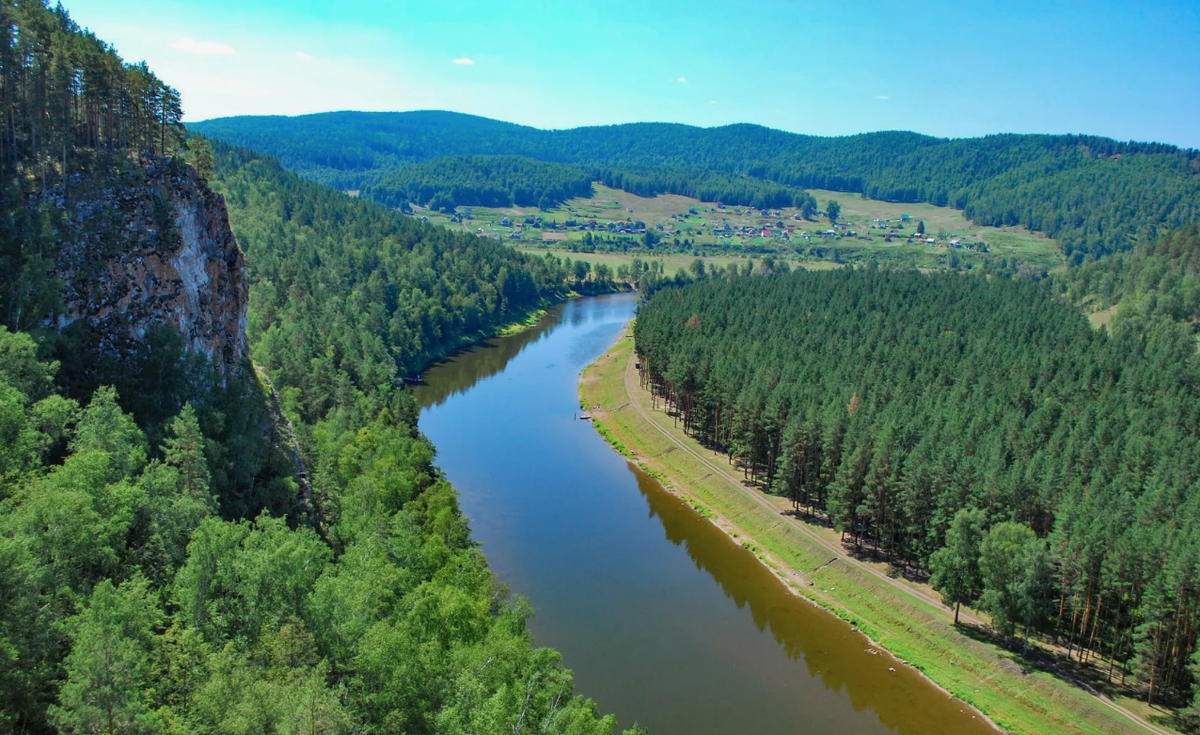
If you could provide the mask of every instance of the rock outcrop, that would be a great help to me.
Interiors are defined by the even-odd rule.
[[[63,285],[61,310],[54,326],[61,332],[70,328],[88,335],[87,343],[106,357],[123,357],[143,346],[148,329],[169,324],[180,332],[189,351],[206,355],[220,374],[226,378],[238,371],[247,352],[246,332],[248,293],[243,255],[232,233],[224,201],[191,167],[165,161],[128,172],[97,188],[78,178],[75,183],[89,191],[74,191],[62,197],[63,209],[69,218],[67,242],[60,243],[55,270]]]

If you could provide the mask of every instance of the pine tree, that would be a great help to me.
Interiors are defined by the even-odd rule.
[[[204,451],[205,447],[205,439],[194,408],[189,402],[168,427],[169,435],[163,446],[164,461],[179,470],[182,490],[196,499],[209,499],[211,480]]]

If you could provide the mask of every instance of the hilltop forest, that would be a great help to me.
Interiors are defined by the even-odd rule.
[[[943,139],[904,132],[882,132],[832,138],[800,135],[744,124],[706,129],[674,124],[644,123],[565,130],[543,130],[449,112],[373,113],[344,112],[296,117],[247,117],[212,120],[192,126],[205,135],[275,155],[290,169],[346,190],[384,173],[445,156],[520,156],[550,163],[587,167],[620,188],[637,181],[635,194],[676,193],[739,204],[777,203],[750,182],[783,187],[798,206],[804,203],[803,187],[860,193],[873,199],[952,206],[977,223],[991,226],[1022,225],[1058,240],[1071,263],[1081,263],[1152,240],[1172,228],[1200,220],[1200,152],[1154,143],[1121,142],[1094,136],[1056,135],[997,135],[972,139]],[[716,175],[728,178],[719,186],[698,187],[687,183]]]
[[[268,158],[183,137],[172,91],[42,2],[0,6],[4,128],[0,389],[0,733],[128,733],[612,733],[615,722],[573,691],[572,677],[553,650],[534,647],[525,624],[530,608],[498,585],[471,537],[452,488],[433,464],[434,448],[417,432],[415,407],[397,377],[569,289],[567,266],[445,232],[297,178]],[[118,198],[153,165],[182,166],[193,161],[228,198],[230,218],[247,252],[252,351],[270,385],[248,364],[223,384],[202,355],[186,351],[178,332],[165,327],[109,374],[120,385],[79,385],[60,364],[56,255],[81,225],[62,215],[61,201],[103,190]],[[272,397],[273,384],[307,472],[298,473]],[[119,247],[127,223],[105,236]]]
[[[796,207],[815,213],[817,203],[808,192],[746,176],[695,170],[627,170],[545,162],[519,156],[472,155],[443,157],[346,178],[346,187],[356,187],[361,196],[390,207],[404,209],[411,203],[446,211],[454,211],[460,206],[508,207],[512,206],[537,207],[546,210],[577,197],[592,197],[594,181],[642,196],[672,193],[705,200],[751,205],[759,208]]]

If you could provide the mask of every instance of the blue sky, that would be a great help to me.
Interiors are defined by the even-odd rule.
[[[1200,147],[1200,0],[983,2],[934,0],[883,2],[741,2],[655,0],[580,2],[277,0],[63,0],[77,21],[114,45],[128,61],[146,60],[161,77],[181,91],[188,121],[238,114],[296,114],[343,109],[376,110],[448,109],[543,127],[567,127],[637,121],[672,121],[708,126],[747,121],[798,132],[831,135],[897,128],[944,136],[971,136],[997,132],[1079,132]]]

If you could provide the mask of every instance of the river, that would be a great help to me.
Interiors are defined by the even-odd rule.
[[[586,421],[578,420],[577,378],[584,367],[607,350],[636,311],[633,295],[572,300],[551,310],[536,328],[474,348],[426,372],[427,385],[417,388],[421,427],[438,449],[437,462],[458,490],[461,505],[494,573],[537,609],[530,626],[538,644],[556,647],[576,676],[577,691],[595,699],[602,712],[615,712],[624,728],[637,721],[656,735],[712,735],[796,733],[851,735],[882,733],[968,735],[996,732],[958,702],[891,658],[867,654],[871,643],[840,620],[790,593],[754,556],[611,449]]]

